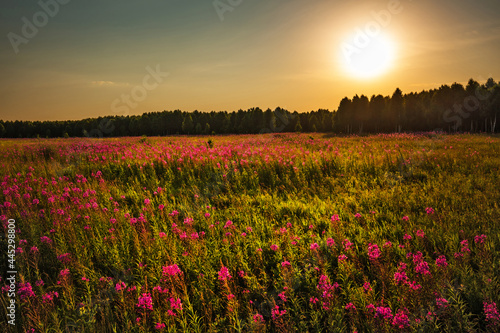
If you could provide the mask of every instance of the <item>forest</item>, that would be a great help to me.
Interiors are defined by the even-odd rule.
[[[257,107],[230,112],[224,111],[201,112],[197,110],[189,112],[179,110],[145,113],[141,115],[99,117],[80,120],[54,121],[0,121],[0,137],[15,138],[96,137],[187,135],[238,134],[254,134],[276,132],[332,132],[338,134],[355,134],[439,131],[447,132],[498,133],[497,121],[500,108],[500,84],[490,77],[483,85],[471,78],[465,87],[461,84],[443,85],[437,89],[426,90],[404,94],[398,87],[391,96],[374,95],[369,98],[364,95],[341,99],[338,109],[331,111],[324,109],[301,113],[280,108],[263,110]]]

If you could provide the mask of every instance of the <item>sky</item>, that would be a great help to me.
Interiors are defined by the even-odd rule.
[[[500,2],[496,0],[385,0],[145,0],[139,1],[119,0],[3,0],[0,5],[0,120],[73,120],[99,116],[132,115],[165,110],[231,111],[259,107],[263,109],[281,107],[292,111],[305,112],[321,108],[335,110],[344,96],[383,94],[390,95],[398,87],[405,93],[435,88],[443,84],[466,83],[471,77],[483,83],[489,77],[500,80]]]

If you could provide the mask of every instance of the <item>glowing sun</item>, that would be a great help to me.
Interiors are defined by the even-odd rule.
[[[364,79],[377,77],[384,74],[390,70],[394,62],[395,54],[395,48],[393,43],[390,38],[382,34],[370,35],[359,30],[354,35],[341,45],[341,51],[342,65],[345,71],[351,76]]]

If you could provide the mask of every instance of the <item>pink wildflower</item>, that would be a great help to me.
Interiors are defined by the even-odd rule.
[[[150,293],[144,293],[139,297],[137,305],[136,303],[136,306],[145,310],[153,311],[153,304],[152,300],[151,295]]]
[[[223,265],[218,273],[218,279],[222,281],[230,280],[232,277],[229,272],[228,268],[224,266]]]
[[[317,250],[319,247],[320,246],[316,243],[312,243],[310,246],[310,249],[313,250]]]

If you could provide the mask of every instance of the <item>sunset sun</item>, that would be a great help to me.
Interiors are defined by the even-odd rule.
[[[395,52],[395,47],[393,41],[387,36],[380,34],[373,36],[369,36],[359,31],[341,45],[341,52],[340,56],[342,60],[342,66],[347,75],[357,78],[364,79],[374,78],[386,74],[394,64]]]

